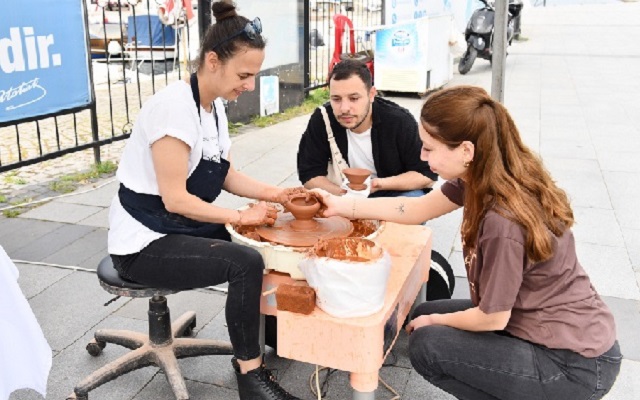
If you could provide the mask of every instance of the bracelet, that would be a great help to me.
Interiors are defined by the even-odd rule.
[[[355,219],[356,200],[356,198],[353,199],[352,210],[352,218],[351,218],[352,220]]]

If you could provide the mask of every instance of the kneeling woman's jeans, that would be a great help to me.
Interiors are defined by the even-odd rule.
[[[551,349],[516,338],[505,332],[471,332],[443,326],[428,326],[414,330],[410,337],[409,352],[412,365],[426,380],[459,399],[468,400],[579,400],[590,400],[601,399],[611,388],[619,372],[622,358],[617,340],[609,351],[598,357],[588,358],[572,351]],[[473,307],[470,300],[440,300],[424,303],[417,307],[413,316],[460,311]]]
[[[241,360],[250,360],[260,356],[259,336],[260,302],[264,264],[261,255],[252,248],[221,240],[202,238],[183,235],[168,235],[154,241],[138,253],[124,256],[112,255],[115,268],[123,278],[152,287],[180,290],[198,288],[229,283],[225,312],[228,329],[235,356]]]

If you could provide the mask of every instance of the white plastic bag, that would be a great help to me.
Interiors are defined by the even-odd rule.
[[[390,255],[384,250],[379,258],[369,261],[348,261],[325,257],[310,256],[305,258],[300,262],[299,266],[309,285],[316,290],[316,303],[319,308],[334,317],[345,318],[361,317],[373,314],[382,309],[391,265]]]

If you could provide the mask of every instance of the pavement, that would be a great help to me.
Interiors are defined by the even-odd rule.
[[[640,193],[640,163],[634,161],[640,148],[640,38],[640,2],[609,2],[605,3],[525,9],[522,22],[522,36],[527,39],[510,46],[506,72],[505,101],[526,143],[542,157],[547,168],[570,196],[576,218],[575,233],[578,255],[593,284],[615,314],[620,344],[625,357],[618,380],[606,399],[640,399],[640,353],[637,333],[640,329],[640,214],[637,204]],[[53,366],[49,378],[47,399],[64,399],[83,377],[126,351],[110,344],[100,357],[93,358],[83,349],[97,327],[147,331],[146,299],[121,299],[103,307],[112,296],[100,288],[94,270],[106,252],[108,207],[118,184],[111,178],[83,187],[69,196],[54,199],[15,218],[0,217],[0,243],[20,269],[19,284],[41,326],[53,352]],[[308,117],[303,116],[266,128],[250,130],[232,140],[235,167],[258,179],[282,186],[299,185],[295,170],[296,147]],[[179,361],[192,399],[237,399],[237,387],[227,356],[210,356]],[[169,304],[174,318],[189,309],[198,314],[197,337],[228,339],[224,316],[225,294],[202,289],[170,295]],[[91,399],[126,400],[169,399],[173,397],[163,375],[153,366],[126,375],[91,392]],[[454,398],[430,385],[412,370],[407,356],[407,337],[402,334],[380,376],[406,399],[446,400]],[[434,248],[447,257],[454,267],[457,283],[454,298],[469,298],[458,233],[462,214],[457,212],[428,223],[434,234]],[[286,389],[303,399],[315,399],[309,388],[309,377],[316,366],[279,358],[268,348],[267,364],[278,369],[279,380]],[[464,84],[478,85],[490,90],[492,73],[488,61],[478,60],[467,76],[454,75],[448,86]],[[347,373],[338,371],[330,376],[327,399],[351,399]],[[390,97],[418,115],[422,100],[413,94]],[[247,200],[224,193],[217,204],[229,207],[243,206]],[[10,395],[11,400],[42,399],[38,393],[25,388]],[[394,396],[380,384],[375,399],[390,399]]]

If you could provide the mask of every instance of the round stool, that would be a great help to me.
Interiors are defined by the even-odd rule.
[[[85,347],[91,356],[98,356],[109,342],[133,350],[104,366],[87,377],[75,387],[74,392],[66,400],[88,400],[88,393],[99,386],[131,371],[154,364],[163,370],[177,400],[188,400],[189,396],[178,364],[176,359],[206,355],[232,355],[233,351],[231,344],[223,341],[185,337],[191,335],[196,325],[196,316],[194,311],[186,312],[172,324],[165,296],[179,291],[174,290],[154,288],[123,279],[114,268],[109,255],[101,260],[97,270],[99,282],[103,289],[114,295],[134,298],[149,297],[149,334],[123,330],[101,329],[96,331],[93,340]]]

